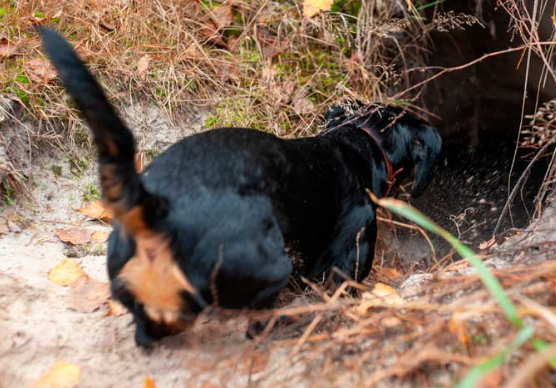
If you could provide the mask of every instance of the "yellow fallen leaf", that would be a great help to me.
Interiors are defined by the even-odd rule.
[[[376,283],[371,293],[373,299],[381,298],[381,304],[387,304],[391,305],[400,306],[404,304],[402,299],[393,288],[385,284],[381,283]],[[365,294],[369,293],[365,293],[362,298],[365,298]]]
[[[393,288],[382,283],[376,283],[372,291],[370,292],[364,292],[362,295],[363,301],[355,309],[356,313],[363,314],[369,309],[373,307],[402,307],[404,303],[402,299]]]
[[[309,18],[313,16],[322,11],[329,11],[333,4],[333,0],[303,0],[303,16]]]
[[[93,219],[97,219],[106,222],[111,222],[113,215],[111,210],[106,208],[101,200],[96,200],[98,201],[89,202],[83,207],[76,210]]]
[[[146,377],[144,381],[144,388],[156,388],[156,386],[154,382],[150,377]]]
[[[60,286],[69,286],[81,277],[83,276],[87,276],[79,263],[73,260],[69,259],[63,259],[50,270],[49,275],[49,279],[54,283]]]
[[[79,384],[81,376],[81,370],[79,366],[65,361],[56,361],[49,369],[33,386],[33,388],[75,388]]]

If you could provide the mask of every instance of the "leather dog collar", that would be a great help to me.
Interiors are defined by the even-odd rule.
[[[385,151],[382,147],[379,141],[369,128],[368,129],[365,125],[357,126],[357,127],[364,131],[374,142],[381,152],[386,165],[387,173],[387,186],[382,195],[383,198],[389,195],[391,190],[395,183],[396,177],[403,171],[403,167],[397,170],[398,171],[393,171],[393,166]]]

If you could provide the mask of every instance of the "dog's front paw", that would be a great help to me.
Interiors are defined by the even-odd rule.
[[[135,333],[135,341],[136,345],[144,351],[149,352],[154,349],[154,344],[155,340],[147,331],[145,327],[141,325],[137,325]]]

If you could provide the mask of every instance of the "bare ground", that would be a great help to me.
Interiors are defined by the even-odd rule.
[[[355,349],[352,339],[340,336],[351,327],[342,323],[325,338],[320,330],[305,338],[310,343],[296,350],[297,337],[277,335],[277,343],[245,341],[246,320],[240,316],[224,321],[200,316],[193,331],[165,340],[149,354],[135,347],[130,315],[111,316],[106,304],[96,311],[87,313],[76,311],[67,303],[71,288],[58,286],[49,280],[48,273],[61,260],[69,256],[81,264],[89,277],[107,283],[104,243],[98,243],[76,248],[61,242],[54,232],[58,228],[81,228],[108,232],[110,227],[89,219],[75,210],[84,202],[83,196],[96,181],[96,166],[92,161],[78,177],[61,154],[35,156],[31,169],[31,199],[19,199],[15,206],[0,207],[0,220],[8,227],[0,237],[0,388],[29,387],[58,359],[80,365],[82,373],[80,388],[97,387],[141,387],[146,376],[151,377],[158,388],[183,387],[294,386],[344,386],[417,387],[423,384],[422,374],[443,386],[451,385],[462,372],[461,366],[470,365],[473,354],[465,353],[447,328],[451,312],[478,307],[496,310],[471,269],[464,263],[453,265],[449,269],[431,273],[405,274],[403,281],[396,283],[398,292],[406,301],[435,301],[447,309],[427,313],[426,309],[416,316],[395,309],[390,317],[388,311],[377,312],[379,339],[363,331]],[[490,267],[500,270],[499,276],[517,277],[518,265],[527,273],[527,265],[550,264],[554,251],[550,242],[556,237],[553,211],[551,207],[541,222],[505,244],[486,261]],[[190,132],[194,126],[171,126],[150,108],[127,109],[126,117],[136,132],[143,150],[159,150]],[[500,325],[500,329],[484,329],[493,339],[486,349],[476,345],[475,355],[487,354],[500,347],[494,339],[503,340],[509,330],[507,325]],[[407,321],[417,334],[409,335],[401,328]],[[520,273],[521,278],[530,286],[531,276]],[[374,367],[365,367],[362,355]],[[319,342],[319,338],[334,341],[330,343]],[[53,171],[62,166],[61,175]]]

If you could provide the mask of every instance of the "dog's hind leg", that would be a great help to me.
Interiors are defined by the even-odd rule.
[[[287,285],[290,277],[286,277],[280,282],[266,289],[261,295],[261,297],[253,301],[252,309],[257,310],[272,310],[275,306],[278,295]],[[246,338],[253,339],[262,334],[272,319],[254,319],[250,319],[246,334]],[[292,321],[287,317],[280,317],[275,321],[275,325],[284,326],[290,323]]]
[[[266,285],[253,300],[250,306],[250,309],[255,310],[270,310],[274,308],[279,294],[288,284],[291,271],[291,263],[288,257],[284,255],[284,268],[279,276],[275,277],[274,281],[266,284]],[[250,320],[246,334],[247,338],[253,339],[263,333],[270,321],[269,319],[265,319],[261,320],[257,319]],[[283,317],[282,317],[278,319],[277,323],[281,326],[291,322]]]

